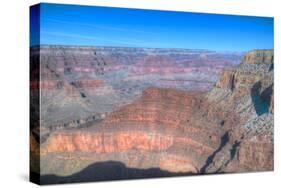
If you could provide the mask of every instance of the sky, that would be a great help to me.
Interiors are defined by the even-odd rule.
[[[274,29],[273,18],[267,17],[239,16],[212,14],[204,14],[184,12],[133,9],[87,6],[52,4],[42,3],[39,9],[35,7],[31,8],[30,25],[30,45],[71,45],[104,46],[138,47],[159,48],[175,48],[198,49],[204,49],[220,51],[248,51],[254,49],[272,49],[274,46]],[[37,22],[40,18],[40,24]],[[40,33],[40,41],[38,38]]]

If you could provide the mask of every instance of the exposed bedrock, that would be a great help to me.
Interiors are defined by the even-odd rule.
[[[165,150],[170,147],[173,143],[172,137],[155,133],[148,133],[137,131],[130,131],[126,132],[122,131],[123,132],[103,133],[89,133],[85,132],[77,133],[62,133],[53,135],[47,145],[47,152],[80,152],[103,153],[108,153],[128,151],[128,150],[135,149],[142,151],[160,151]]]
[[[41,152],[43,156],[54,152],[58,154],[65,153],[72,154],[74,157],[76,153],[82,153],[82,156],[87,156],[87,154],[91,154],[92,158],[87,158],[96,161],[100,158],[97,156],[106,156],[102,159],[112,159],[108,156],[128,153],[127,157],[120,157],[119,160],[121,160],[131,167],[143,167],[148,166],[144,163],[151,163],[149,160],[153,161],[151,165],[173,172],[191,172],[195,173],[198,172],[198,163],[193,159],[196,155],[201,156],[201,155],[205,156],[212,152],[212,148],[190,138],[184,137],[176,137],[166,134],[160,134],[155,132],[139,131],[130,131],[126,132],[122,131],[123,132],[101,133],[66,133],[53,135],[47,145],[46,149]],[[132,158],[130,156],[130,151],[135,151],[139,154]],[[188,150],[193,153],[194,156],[184,154],[184,150]],[[88,159],[82,157],[78,159]],[[189,148],[185,148],[188,144]]]
[[[254,50],[247,53],[244,58],[244,63],[247,64],[253,64],[266,63],[270,63],[270,64],[274,62],[274,51],[272,50]]]
[[[216,85],[204,98],[204,102],[202,111],[206,112],[208,119],[213,119],[218,118],[222,119],[223,126],[231,131],[229,143],[221,153],[226,153],[216,158],[217,164],[210,168],[209,172],[228,171],[232,172],[243,171],[248,171],[273,170],[273,111],[274,107],[273,78],[273,51],[268,50],[264,51],[253,51],[246,55],[244,62],[235,69],[225,71]]]
[[[187,93],[174,90],[164,89],[148,88],[143,92],[143,96],[135,102],[119,109],[108,115],[108,118],[105,119],[104,124],[111,126],[118,125],[123,122],[139,122],[148,126],[157,124],[163,125],[162,128],[164,129],[170,127],[179,128],[182,123],[186,123],[192,114],[192,108],[199,104],[199,100],[196,96],[201,94],[199,93]]]
[[[274,150],[272,141],[266,135],[262,135],[260,136],[256,136],[244,141],[241,145],[239,150],[237,154],[237,160],[239,165],[244,167],[244,171],[258,171],[273,170],[273,150]]]
[[[150,166],[155,167],[172,172],[189,172],[198,173],[198,169],[200,165],[199,161],[203,161],[205,156],[209,155],[214,149],[209,146],[205,146],[201,143],[190,138],[184,137],[176,137],[158,133],[139,131],[130,131],[128,132],[98,133],[81,133],[79,134],[67,133],[52,135],[49,142],[46,143],[46,148],[42,149],[41,152],[42,158],[51,154],[56,154],[56,159],[66,159],[91,161],[93,162],[111,160],[118,160],[124,162],[129,167],[146,168]],[[68,155],[64,158],[63,158],[64,154]],[[131,154],[135,151],[134,155]],[[198,156],[197,160],[194,159]],[[76,171],[74,168],[72,171]]]
[[[45,143],[41,145],[42,165],[52,162],[65,167],[59,169],[45,168],[44,174],[51,174],[70,175],[81,170],[91,164],[98,162],[115,160],[124,163],[127,167],[143,169],[158,168],[165,171],[174,172],[211,173],[225,172],[260,171],[273,170],[273,69],[273,65],[269,60],[273,59],[273,52],[269,51],[249,52],[246,56],[246,61],[235,68],[225,70],[221,75],[220,79],[211,91],[205,93],[180,91],[173,89],[148,88],[144,90],[142,96],[131,103],[115,109],[110,113],[100,123],[85,128],[59,131],[53,132]],[[261,55],[264,62],[259,59]],[[256,63],[250,61],[258,61]]]
[[[217,81],[216,87],[221,88],[223,88],[233,90],[234,88],[234,79],[235,71],[233,70],[227,70],[223,71],[220,77],[220,79],[218,83]]]
[[[244,61],[244,63],[240,64],[237,68],[233,69],[228,69],[224,71],[221,75],[219,80],[214,88],[209,92],[207,94],[204,99],[206,104],[205,109],[208,111],[212,111],[212,105],[215,108],[222,108],[225,113],[232,112],[238,113],[238,116],[242,117],[246,120],[251,117],[254,110],[258,115],[272,111],[273,107],[273,64],[268,61],[263,62],[257,61],[257,63]],[[252,51],[244,57],[250,56],[252,59],[259,58],[261,55],[265,60],[269,59],[273,59],[273,51],[271,50],[261,51]],[[218,114],[215,113],[214,116]]]

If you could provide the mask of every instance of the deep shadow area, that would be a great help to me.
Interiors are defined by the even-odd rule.
[[[220,145],[207,159],[204,165],[200,170],[200,173],[204,174],[205,172],[206,174],[206,170],[210,164],[212,164],[215,157],[217,153],[221,151],[221,150],[227,143],[228,141],[229,143],[229,132],[227,131],[221,138]]]
[[[231,151],[230,149],[231,156],[230,160],[233,160],[241,143],[241,141],[239,141],[235,140],[235,142],[232,146]]]
[[[66,177],[54,175],[46,175],[40,176],[40,184],[43,185],[49,184],[70,183],[84,182],[99,181],[119,180],[132,179],[155,178],[158,177],[167,177],[180,176],[191,175],[194,173],[174,173],[162,170],[159,168],[142,169],[132,168],[127,168],[123,163],[114,161],[109,161],[105,162],[101,162],[95,163],[91,165],[79,172],[72,175]]]
[[[224,167],[225,167],[233,160],[236,155],[238,150],[241,143],[241,141],[239,141],[235,140],[234,144],[233,144],[231,149],[230,150],[230,159],[229,159],[224,163],[226,164],[222,164],[222,166],[218,169],[214,172],[216,173],[221,173],[221,172],[223,168]]]
[[[260,91],[262,86],[261,87],[261,82],[258,82],[254,84],[251,90],[251,96],[254,107],[257,114],[259,116],[265,113],[268,113],[269,111],[270,101],[273,91],[273,85],[272,85],[264,90],[263,92]]]

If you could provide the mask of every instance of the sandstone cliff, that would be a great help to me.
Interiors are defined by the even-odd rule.
[[[237,170],[241,171],[262,170],[273,170],[273,107],[274,103],[273,84],[274,77],[273,68],[273,50],[259,50],[249,52],[245,57],[243,63],[235,69],[227,70],[223,72],[221,78],[214,88],[204,97],[205,103],[204,108],[210,119],[218,117],[229,123],[223,125],[231,131],[230,139],[229,143],[233,144],[230,150],[234,153],[231,157],[231,152],[226,152],[226,154],[216,159],[222,163],[229,164],[228,167],[224,167],[225,171],[237,172]],[[209,172],[215,172],[224,168],[212,167]],[[228,122],[234,117],[233,122]],[[224,158],[228,158],[228,160],[221,160]]]
[[[252,51],[247,53],[244,58],[244,62],[243,63],[247,64],[251,64],[268,63],[273,63],[274,61],[274,54],[273,50],[254,50]]]

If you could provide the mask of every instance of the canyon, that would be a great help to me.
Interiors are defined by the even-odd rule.
[[[30,86],[32,98],[36,101],[40,100],[41,107],[40,116],[40,127],[39,122],[33,121],[32,129],[33,133],[39,136],[39,131],[42,143],[51,132],[58,129],[63,129],[66,127],[80,127],[94,121],[99,122],[109,113],[120,107],[130,103],[141,97],[142,93],[148,87],[169,88],[185,91],[206,91],[211,89],[216,82],[221,71],[226,67],[236,66],[242,58],[243,53],[218,52],[203,50],[175,49],[134,48],[114,47],[98,47],[76,46],[43,46],[38,47],[32,47],[30,50],[30,57],[32,69],[31,74],[31,82]],[[38,102],[32,102],[32,109],[38,109]]]
[[[202,50],[117,48],[103,47],[53,47],[41,47],[38,53],[35,48],[33,53],[35,57],[39,55],[41,60],[40,65],[41,79],[31,82],[32,91],[40,90],[42,108],[40,114],[40,122],[35,122],[31,129],[30,144],[32,164],[32,172],[38,173],[40,168],[40,180],[44,183],[51,178],[53,182],[76,182],[78,177],[89,177],[85,180],[101,180],[158,177],[180,175],[224,173],[230,173],[273,170],[274,158],[273,138],[274,100],[273,86],[274,76],[274,55],[273,50],[254,50],[245,54],[243,59],[241,54],[225,54]],[[106,169],[102,176],[91,175],[102,167]],[[120,172],[120,176],[115,177],[110,171]],[[33,95],[34,101],[39,99],[35,91]],[[37,67],[32,74],[38,74]],[[38,105],[35,101],[34,106]]]

